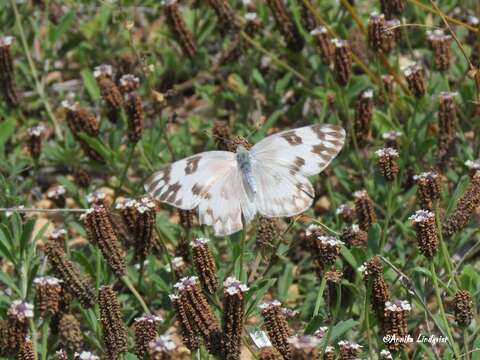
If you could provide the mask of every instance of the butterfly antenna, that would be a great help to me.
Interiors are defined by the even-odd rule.
[[[231,143],[232,141],[231,139],[225,138],[212,133],[211,132],[207,130],[203,130],[203,132],[207,134],[209,137],[213,137],[213,138],[221,140],[227,142]]]

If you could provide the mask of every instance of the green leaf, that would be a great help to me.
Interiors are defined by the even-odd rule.
[[[113,155],[111,150],[99,139],[91,137],[84,133],[79,133],[79,137],[83,140],[105,160],[112,159]]]
[[[86,89],[88,93],[92,100],[96,101],[100,99],[101,96],[99,87],[98,86],[97,82],[91,71],[87,69],[85,69],[81,71],[81,75]]]
[[[11,117],[0,123],[0,149],[3,149],[4,145],[6,142],[14,132],[17,124],[15,118]]]
[[[75,19],[75,13],[71,11],[65,15],[57,26],[51,26],[50,28],[49,35],[50,41],[54,44],[59,40],[61,36],[65,34],[66,31],[70,28],[73,23]]]
[[[278,291],[278,297],[282,300],[284,300],[288,298],[288,292],[291,285],[293,281],[293,264],[289,263],[285,266],[285,268],[282,275],[279,280],[277,285]]]

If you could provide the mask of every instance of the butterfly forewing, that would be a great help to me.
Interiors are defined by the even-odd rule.
[[[187,211],[197,207],[200,224],[208,225],[213,227],[215,235],[220,236],[231,234],[242,229],[242,212],[248,222],[256,215],[255,205],[249,201],[242,184],[242,177],[233,152],[211,151],[198,154],[173,163],[154,174],[147,183],[146,190],[156,199]]]
[[[145,186],[147,192],[152,196],[158,200],[185,210],[190,210],[198,206],[200,202],[212,196],[211,191],[212,186],[218,181],[224,179],[236,166],[235,154],[230,152],[222,151],[210,151],[195,155],[173,163],[152,175]]]
[[[345,138],[345,132],[343,128],[337,125],[323,124],[316,124],[314,125],[285,131],[269,136],[258,143],[250,150],[253,156],[259,163],[266,163],[275,164],[280,167],[286,167],[294,174],[299,173],[305,176],[311,176],[319,173],[324,170],[340,151],[343,146]]]

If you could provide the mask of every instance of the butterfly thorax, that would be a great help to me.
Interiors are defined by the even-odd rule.
[[[256,193],[257,192],[257,188],[253,174],[253,164],[254,160],[250,152],[241,145],[237,147],[236,158],[237,162],[242,174],[242,178],[245,189],[250,200],[253,201]]]

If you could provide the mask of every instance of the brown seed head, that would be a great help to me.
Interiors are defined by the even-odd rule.
[[[145,358],[143,357],[148,354],[149,348],[149,344],[157,338],[158,334],[158,328],[162,320],[159,316],[153,315],[146,315],[135,319],[134,323],[135,341],[135,353],[139,359]]]
[[[209,5],[213,8],[215,12],[217,17],[218,25],[220,32],[224,35],[230,32],[236,33],[239,29],[239,25],[236,19],[235,13],[230,4],[228,0],[208,0]]]
[[[366,190],[362,190],[354,192],[355,202],[355,211],[359,226],[361,230],[368,232],[369,227],[377,222],[376,214],[375,214],[373,201],[371,199]]]
[[[402,133],[397,131],[389,131],[381,135],[384,141],[384,144],[386,148],[392,148],[397,150],[398,151],[400,147],[399,140],[402,135]]]
[[[376,155],[378,156],[378,167],[380,172],[384,178],[388,181],[393,181],[396,177],[398,173],[399,169],[397,162],[399,155],[397,150],[393,148],[383,148],[376,151]]]
[[[362,346],[358,344],[347,341],[339,341],[338,345],[340,349],[340,360],[351,360],[358,359],[361,352]]]
[[[40,155],[42,146],[42,138],[44,133],[46,129],[44,125],[40,124],[35,126],[28,129],[27,132],[27,144],[28,150],[30,154],[34,159],[38,159]]]
[[[125,101],[124,105],[125,111],[127,115],[128,125],[128,138],[131,143],[137,143],[141,139],[144,127],[144,110],[142,101],[139,95],[133,92],[125,94]]]
[[[194,321],[194,319],[189,316],[189,312],[191,311],[191,307],[185,297],[181,297],[178,295],[170,295],[170,299],[175,312],[183,344],[192,352],[200,347],[200,332],[197,325]]]
[[[111,286],[101,286],[99,293],[99,297],[100,317],[103,329],[103,336],[106,352],[109,359],[118,359],[120,354],[127,351],[127,345],[128,335],[127,330],[123,322],[121,310],[116,294]]]
[[[132,92],[136,90],[140,87],[140,79],[136,76],[132,74],[125,74],[120,77],[119,82],[119,88],[122,93],[125,94]]]
[[[20,347],[18,355],[18,360],[35,360],[36,357],[34,351],[32,342],[28,337],[26,337]]]
[[[433,212],[425,210],[418,210],[415,214],[410,217],[416,231],[417,244],[422,254],[427,257],[431,257],[435,255],[438,249],[438,240],[435,216]]]
[[[282,360],[283,358],[282,356],[274,347],[270,346],[265,346],[267,347],[263,347],[260,349],[259,360]]]
[[[65,348],[71,351],[80,351],[83,345],[83,332],[80,326],[80,323],[73,314],[64,314],[61,318],[58,325],[58,331],[60,344]]]
[[[236,360],[240,359],[240,355],[242,342],[243,327],[245,310],[244,293],[249,290],[247,286],[243,284],[233,277],[228,277],[224,282],[223,312],[222,321],[222,357],[227,359]]]
[[[124,252],[120,246],[120,244],[110,218],[109,214],[104,206],[93,205],[81,218],[83,220],[89,240],[94,244],[98,246],[110,267],[119,278],[126,274],[126,265]]]
[[[437,201],[441,198],[440,176],[435,172],[424,172],[413,177],[416,182],[418,186],[417,195],[419,199],[420,207],[426,210],[433,210]]]
[[[80,274],[78,270],[74,268],[73,264],[66,256],[62,248],[60,247],[56,243],[48,242],[46,248],[46,252],[49,263],[55,272],[63,281],[63,285],[67,291],[75,296],[80,302],[84,308],[91,308],[95,303],[95,297],[94,292],[86,278]]]
[[[393,76],[388,74],[386,75],[382,75],[381,80],[382,78],[382,85],[387,99],[381,99],[385,102],[393,101],[395,97],[395,80]]]
[[[221,333],[220,326],[213,313],[209,305],[205,296],[202,292],[200,288],[196,277],[185,277],[175,284],[175,288],[178,290],[176,303],[182,305],[189,320],[193,331],[196,333],[201,335],[206,346],[210,353],[217,356],[220,352],[221,342]]]
[[[216,268],[214,259],[212,254],[208,246],[208,239],[204,238],[198,238],[192,242],[192,249],[193,261],[198,275],[203,288],[211,294],[214,294],[218,286],[218,282],[216,274]]]
[[[361,145],[365,145],[371,135],[371,123],[373,116],[374,105],[373,100],[373,90],[365,90],[360,93],[356,101],[355,108],[355,134],[357,143]]]
[[[186,55],[191,59],[195,58],[197,54],[197,49],[191,32],[188,28],[184,20],[179,6],[177,0],[170,0],[165,3],[164,7],[164,11],[170,31],[172,32],[183,51],[185,55]]]
[[[390,19],[396,16],[400,16],[404,11],[405,9],[405,5],[404,0],[380,0],[381,10],[382,13],[384,13],[386,18]]]
[[[457,108],[455,100],[457,93],[447,92],[441,92],[439,96],[438,123],[439,130],[437,152],[437,162],[440,167],[445,167],[454,153],[455,143],[457,116],[456,117]]]
[[[450,237],[455,233],[461,231],[469,222],[475,210],[480,204],[480,172],[477,171],[475,175],[471,179],[469,186],[458,202],[453,212],[446,220],[443,226],[443,233],[444,237]]]
[[[423,69],[419,64],[415,63],[408,66],[403,70],[407,83],[409,89],[415,98],[419,98],[423,97],[426,92],[426,84]]]
[[[445,34],[443,30],[439,29],[432,31],[427,31],[427,38],[430,46],[434,52],[434,66],[437,71],[447,71],[450,67],[452,55],[451,50],[451,45],[452,39],[451,35]]]
[[[459,290],[455,295],[453,300],[454,310],[455,319],[458,325],[463,326],[468,326],[471,322],[474,316],[473,311],[473,301],[471,296],[469,292],[465,290]]]
[[[264,326],[270,340],[273,345],[280,354],[285,358],[290,358],[290,344],[287,342],[291,335],[291,331],[289,327],[283,310],[279,301],[275,300],[268,303],[264,303],[260,305],[262,316],[264,320]]]
[[[60,303],[62,294],[62,280],[54,277],[47,276],[45,277],[36,278],[34,282],[36,286],[37,298],[37,307],[43,317],[56,314],[59,310]]]
[[[345,243],[347,247],[366,247],[368,240],[368,233],[360,229],[360,227],[356,224],[352,224],[352,225],[344,229],[341,236],[341,240]]]
[[[275,239],[276,239],[279,231],[278,227],[276,225],[275,220],[268,218],[264,217],[260,217],[258,220],[257,227],[256,246],[261,249],[269,249],[273,248]]]
[[[69,127],[74,137],[80,144],[86,155],[91,159],[95,161],[102,162],[103,160],[101,156],[85,141],[81,139],[80,134],[83,133],[91,137],[97,137],[99,133],[99,123],[94,115],[82,107],[76,102],[66,100],[62,102],[62,106],[67,109],[66,119]]]
[[[299,2],[301,13],[300,19],[301,19],[304,29],[308,32],[310,32],[314,30],[318,25],[315,16],[310,9],[315,7],[314,2],[311,0],[307,0],[305,1],[301,1]]]
[[[329,65],[332,61],[334,56],[335,48],[334,44],[332,43],[332,39],[328,32],[326,27],[321,26],[314,29],[309,33],[314,37],[316,46],[315,48],[321,59],[324,65]]]
[[[10,36],[4,36],[0,38],[0,82],[2,86],[2,90],[4,98],[9,106],[14,107],[18,106],[20,101],[18,92],[16,86],[15,73],[14,69],[13,58],[11,54],[10,47],[14,40],[14,38]]]
[[[88,171],[84,169],[80,168],[74,168],[73,172],[73,180],[76,185],[81,188],[86,189],[88,188],[91,182],[91,177]]]
[[[389,301],[385,302],[383,322],[382,320],[383,337],[393,338],[391,337],[402,338],[408,334],[407,321],[407,315],[411,308],[410,304],[406,301],[397,300],[393,301]],[[384,345],[391,351],[399,351],[404,347],[405,343],[403,342],[397,342],[388,342]]]
[[[287,9],[283,1],[281,0],[265,0],[272,13],[275,19],[277,28],[280,32],[284,38],[288,48],[295,52],[299,52],[303,49],[304,45],[304,40],[293,20],[292,16]]]
[[[352,72],[352,57],[350,47],[346,41],[337,39],[333,39],[332,42],[334,46],[334,75],[337,83],[341,86],[346,86],[350,79]]]

